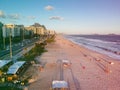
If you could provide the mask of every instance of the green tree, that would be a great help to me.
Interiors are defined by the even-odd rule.
[[[0,22],[0,49],[3,49],[3,38],[2,31],[3,23]]]

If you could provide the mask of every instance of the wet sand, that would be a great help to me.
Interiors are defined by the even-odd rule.
[[[70,90],[120,90],[120,61],[116,59],[116,60],[111,58],[107,56],[96,52],[88,49],[82,46],[79,46],[66,39],[59,35],[56,38],[56,42],[49,44],[45,48],[49,51],[44,53],[36,59],[40,62],[44,64],[45,64],[44,68],[42,71],[38,70],[36,70],[37,74],[37,81],[34,82],[29,85],[28,88],[30,90],[50,90],[52,80],[64,80],[68,82],[69,84]],[[71,66],[69,67],[63,67],[60,62],[60,60],[66,59],[70,61],[71,62]],[[113,62],[114,64],[110,63]]]

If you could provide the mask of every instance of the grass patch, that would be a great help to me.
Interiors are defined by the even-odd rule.
[[[52,36],[46,40],[46,43],[50,43],[55,42],[55,35]]]
[[[38,44],[40,43],[35,43],[35,47],[31,49],[28,53],[24,54],[24,56],[18,59],[21,61],[21,60],[24,61],[29,61],[27,62],[31,61],[35,61],[35,57],[40,55],[44,52],[46,52],[45,47],[44,49],[45,44],[42,43]]]
[[[22,90],[22,89],[14,87],[6,86],[0,86],[0,90]]]

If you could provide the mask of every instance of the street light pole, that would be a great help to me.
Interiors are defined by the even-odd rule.
[[[10,57],[12,60],[12,42],[11,38],[12,36],[12,32],[10,28],[10,38],[9,36],[10,44]]]
[[[5,45],[5,37],[3,37],[3,42],[4,48],[3,46],[4,50],[6,48]]]
[[[23,42],[24,40],[24,33],[25,29],[23,29]]]
[[[5,27],[6,26],[2,27],[2,31],[3,39],[3,49],[6,49],[6,44],[5,46],[6,42],[5,44],[6,32],[6,28]]]

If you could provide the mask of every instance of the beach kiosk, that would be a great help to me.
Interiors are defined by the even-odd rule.
[[[72,63],[68,60],[64,60],[66,59],[62,60],[63,66],[66,67],[70,66],[71,64]]]
[[[68,83],[65,81],[53,80],[52,82],[52,86],[51,90],[68,90]]]

